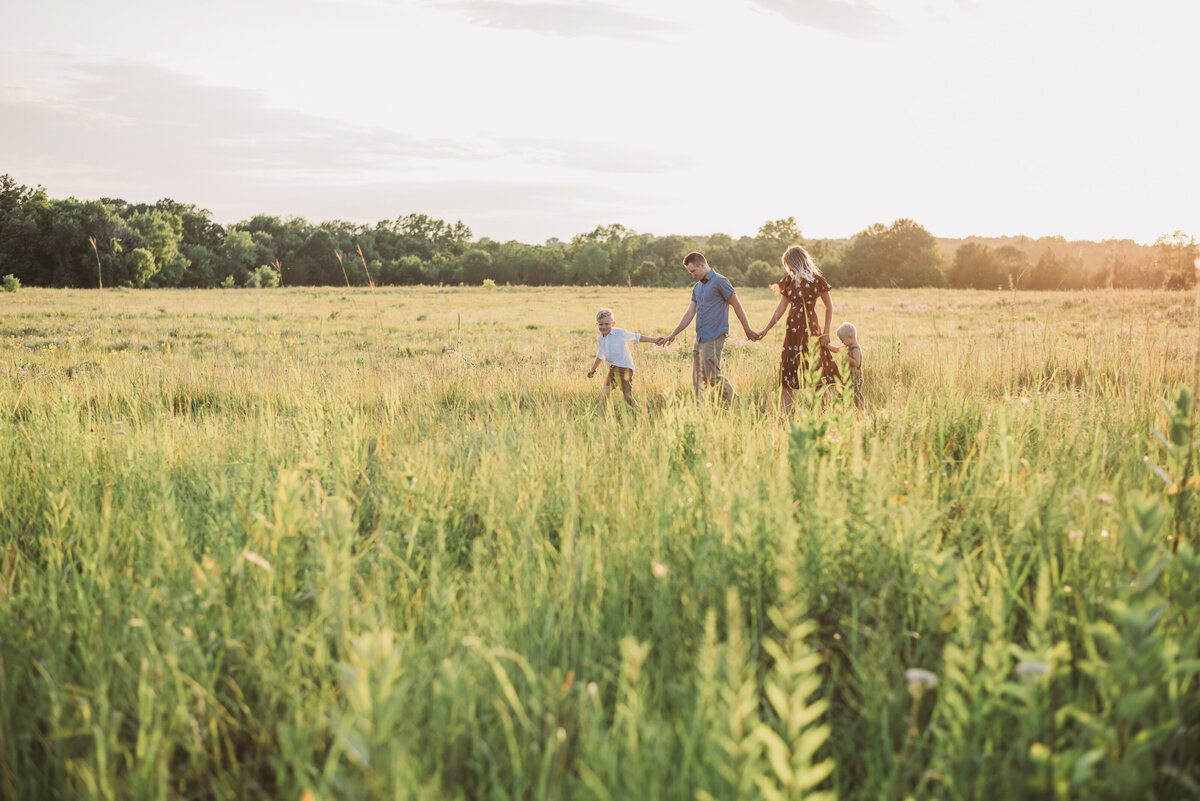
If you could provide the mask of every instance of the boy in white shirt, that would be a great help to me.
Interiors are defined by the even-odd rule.
[[[597,312],[596,319],[599,331],[597,351],[595,361],[586,376],[590,379],[604,360],[610,365],[603,392],[603,398],[606,403],[610,390],[615,386],[620,385],[626,404],[635,409],[639,408],[632,394],[632,387],[634,368],[629,343],[652,343],[658,345],[663,343],[663,337],[646,337],[640,334],[614,327],[615,318],[611,309],[605,308]]]

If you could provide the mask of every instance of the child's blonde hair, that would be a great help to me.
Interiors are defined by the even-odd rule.
[[[837,329],[836,333],[838,337],[847,336],[856,336],[857,333],[856,328],[853,324],[847,321],[842,323]]]
[[[601,321],[606,318],[615,319],[612,310],[608,308],[603,308],[598,311],[596,315],[596,320],[598,324]]]

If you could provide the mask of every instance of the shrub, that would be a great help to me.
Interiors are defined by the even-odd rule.
[[[7,274],[2,278],[4,291],[9,292],[16,292],[20,287],[20,281],[14,274]]]
[[[269,265],[264,264],[249,274],[247,281],[247,286],[270,288],[280,286],[280,273]]]

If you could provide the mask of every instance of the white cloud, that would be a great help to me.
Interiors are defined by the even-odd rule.
[[[504,2],[500,0],[449,0],[436,4],[438,8],[461,13],[473,24],[502,29],[527,31],[564,36],[588,36],[633,39],[652,38],[670,29],[667,24],[651,17],[629,12],[609,5],[595,2],[554,3],[550,2]]]
[[[753,4],[765,10],[776,13],[799,25],[867,39],[880,38],[895,26],[892,19],[870,4],[859,0],[844,2],[840,0],[750,0]]]

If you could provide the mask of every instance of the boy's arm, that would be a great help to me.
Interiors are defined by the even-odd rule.
[[[744,332],[748,339],[752,341],[756,340],[757,334],[751,328],[746,314],[738,296],[735,294],[729,298],[729,304],[734,310],[736,315],[743,326]]]
[[[592,377],[596,371],[603,361],[603,358],[597,356],[591,368],[588,370],[587,375],[588,378]]]
[[[689,305],[684,315],[676,327],[665,339],[666,344],[672,343],[676,336],[685,329],[690,324],[696,313],[697,307],[696,301],[692,300]]]
[[[637,338],[634,343],[648,343],[658,345],[664,344],[666,338],[662,337],[655,337],[637,333],[638,340]]]

